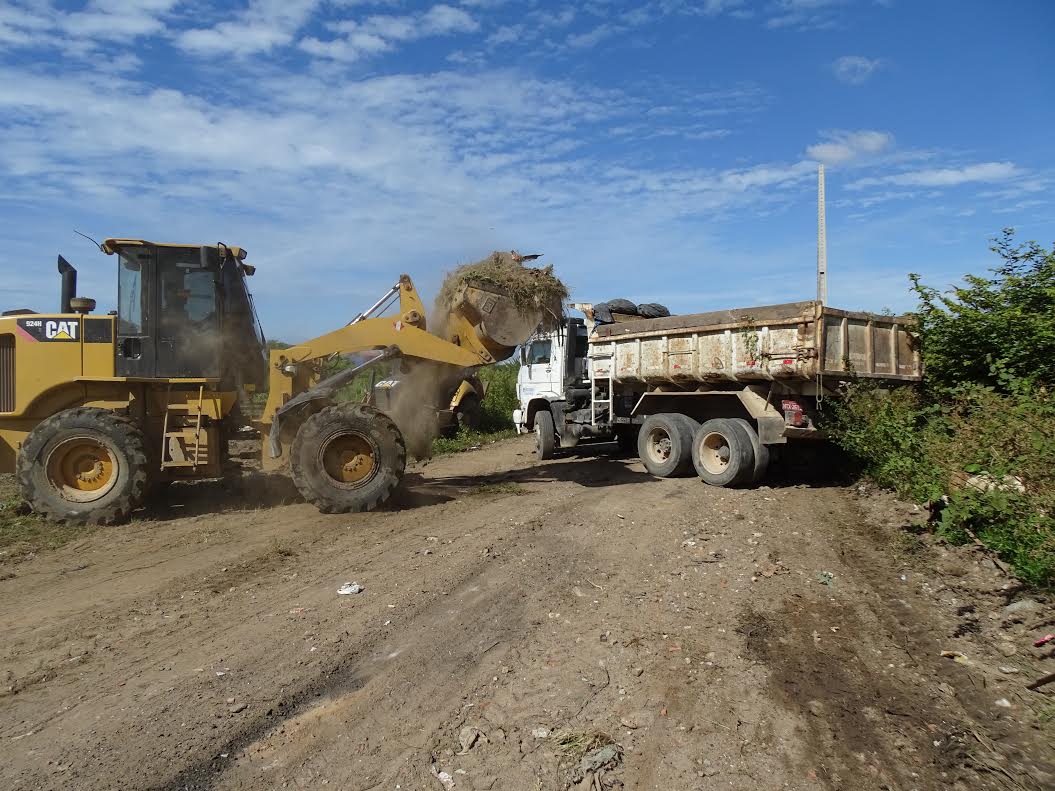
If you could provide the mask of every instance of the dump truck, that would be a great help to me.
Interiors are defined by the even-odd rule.
[[[16,473],[23,498],[33,510],[55,521],[107,524],[123,520],[164,483],[222,477],[228,439],[247,422],[238,406],[244,395],[266,386],[269,396],[261,418],[252,424],[261,433],[263,470],[289,472],[303,497],[326,513],[369,510],[386,501],[403,477],[408,452],[403,432],[394,417],[370,404],[339,402],[338,393],[356,376],[385,361],[396,360],[422,380],[443,385],[448,396],[471,370],[509,358],[538,325],[541,317],[513,306],[502,290],[463,285],[453,298],[442,336],[427,331],[425,307],[409,276],[403,275],[381,298],[343,327],[306,342],[268,353],[246,279],[255,273],[244,249],[224,244],[198,245],[157,243],[135,238],[110,238],[99,249],[117,260],[117,311],[95,314],[96,301],[76,295],[76,270],[60,255],[62,282],[59,312],[45,314],[23,308],[0,314],[0,473]],[[338,355],[357,354],[360,363],[325,379],[326,363]],[[429,407],[419,400],[417,412]]]
[[[611,323],[596,323],[591,303],[573,304],[586,318],[569,318],[560,330],[536,335],[523,346],[517,386],[519,405],[513,417],[518,432],[535,432],[537,457],[544,459],[581,442],[614,441],[625,451],[636,452],[651,475],[666,477],[695,472],[709,485],[734,486],[760,481],[781,449],[789,444],[823,438],[824,401],[838,396],[840,384],[857,377],[892,387],[921,380],[922,366],[910,318],[835,309],[816,300],[649,319],[614,313]]]

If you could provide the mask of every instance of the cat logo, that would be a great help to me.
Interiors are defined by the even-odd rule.
[[[45,336],[48,340],[66,340],[68,341],[77,339],[78,321],[46,321],[44,326]]]

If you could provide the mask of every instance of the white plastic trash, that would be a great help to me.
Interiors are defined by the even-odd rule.
[[[337,592],[340,595],[351,595],[360,593],[364,588],[356,582],[347,582],[339,588]]]

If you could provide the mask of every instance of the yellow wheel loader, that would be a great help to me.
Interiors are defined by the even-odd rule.
[[[95,300],[76,297],[76,271],[60,256],[61,306],[56,314],[13,309],[0,314],[0,473],[16,473],[24,500],[37,512],[55,521],[107,524],[123,520],[161,483],[221,477],[228,436],[246,423],[239,410],[240,395],[267,386],[270,393],[261,419],[255,423],[263,438],[262,459],[264,471],[287,470],[304,497],[327,513],[369,510],[386,501],[403,476],[408,450],[399,422],[370,404],[337,403],[337,391],[373,365],[397,358],[422,381],[454,390],[467,370],[508,358],[542,318],[518,311],[503,293],[462,286],[441,337],[426,331],[425,307],[406,274],[377,302],[345,326],[313,340],[267,354],[246,279],[253,271],[243,249],[222,244],[200,246],[156,243],[138,239],[108,239],[99,247],[118,261],[117,311],[95,315]],[[324,364],[335,356],[357,354],[358,365],[323,380]],[[429,412],[427,400],[421,399],[418,412]],[[382,315],[398,302],[396,315]]]

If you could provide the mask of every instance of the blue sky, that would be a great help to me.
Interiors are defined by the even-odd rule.
[[[425,3],[348,0],[242,0],[229,5],[177,0],[4,0],[0,5],[0,265],[5,307],[55,308],[58,286],[53,257],[61,251],[81,270],[81,292],[112,306],[115,264],[72,233],[245,246],[259,269],[252,283],[268,337],[303,340],[350,319],[406,270],[430,297],[446,270],[499,248],[544,253],[580,300],[662,301],[680,313],[809,298],[814,294],[816,164],[827,164],[830,303],[858,309],[910,308],[906,273],[914,270],[939,287],[992,264],[986,240],[1007,224],[1047,244],[1054,238],[1055,122],[1055,3],[954,0],[728,0],[555,3],[472,0]]]

